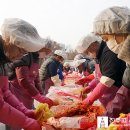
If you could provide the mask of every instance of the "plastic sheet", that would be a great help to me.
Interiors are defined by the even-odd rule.
[[[75,84],[75,82],[82,78],[82,74],[81,74],[77,72],[73,72],[73,73],[66,75],[64,79],[64,83],[68,85],[69,84]]]
[[[77,103],[81,101],[81,100],[80,96],[83,90],[83,88],[81,87],[74,87],[77,85],[68,86],[70,85],[64,85],[66,86],[63,86],[59,87],[61,86],[55,87],[57,86],[53,87],[55,86],[50,87],[50,88],[47,95],[46,96],[50,98],[54,102],[58,104],[68,104]]]

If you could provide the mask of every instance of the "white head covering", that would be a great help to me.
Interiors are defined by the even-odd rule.
[[[62,66],[69,66],[71,65],[67,62],[64,62],[64,65]]]
[[[53,53],[55,54],[62,57],[64,59],[68,58],[67,57],[67,55],[65,51],[61,50],[57,50]]]
[[[35,27],[29,23],[21,19],[15,18],[7,18],[9,19],[5,19],[1,28],[2,36],[2,37],[6,44],[13,44],[20,48],[22,48],[27,51],[30,52],[34,52],[38,51],[44,47],[46,43],[39,35]]]
[[[94,30],[92,30],[96,33],[101,34],[115,34],[126,33],[130,33],[130,9],[126,7],[122,7],[114,6],[115,7],[111,7],[104,10],[95,18],[94,23]]]
[[[93,33],[88,34],[86,37],[85,37],[81,39],[76,48],[77,52],[79,53],[83,53],[92,43],[96,42],[96,41],[100,43],[102,41],[101,37],[98,36]]]
[[[77,60],[84,59],[84,56],[82,54],[78,54],[74,57],[74,61]]]
[[[73,66],[77,68],[79,66],[87,60],[85,59],[81,59],[79,60],[73,61]]]
[[[86,61],[86,59],[82,59],[85,57],[81,54],[77,54],[79,55],[76,55],[73,62],[73,66],[77,68],[79,66]]]

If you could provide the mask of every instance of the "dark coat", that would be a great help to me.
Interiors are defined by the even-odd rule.
[[[124,61],[119,59],[117,56],[117,54],[116,54],[109,49],[107,45],[103,40],[100,46],[99,50],[97,54],[97,57],[99,64],[102,75],[110,78],[115,81],[114,85],[118,87],[120,87],[122,84],[122,80],[123,76],[126,66],[125,62]]]

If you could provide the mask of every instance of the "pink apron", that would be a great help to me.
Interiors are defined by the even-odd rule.
[[[115,98],[112,100],[111,104],[107,106],[107,110],[106,115],[110,117],[115,118],[119,117],[119,114],[123,112],[123,113],[127,113],[130,111],[127,109],[130,109],[130,89],[126,88],[128,87],[121,86],[121,89],[120,87],[116,94]]]
[[[46,95],[47,94],[50,87],[53,86],[54,86],[54,84],[51,79],[50,77],[49,79],[45,80],[44,83],[45,86],[43,87],[45,88],[44,91],[44,95]]]

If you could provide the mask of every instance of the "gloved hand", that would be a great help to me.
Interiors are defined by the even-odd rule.
[[[22,104],[24,103],[19,103],[19,105],[15,108],[17,109],[24,113],[25,115],[31,118],[35,119],[35,111],[30,109],[28,109]]]
[[[42,129],[38,122],[37,121],[30,118],[27,118],[25,121],[24,128],[23,126],[24,130],[41,130]]]
[[[15,95],[14,96],[8,88],[8,86],[4,88],[4,94],[3,92],[4,96],[4,100],[10,104],[12,106],[18,110],[22,112],[27,116],[31,118],[35,118],[35,114],[33,110],[30,110],[25,107],[23,103],[22,103],[17,99]]]
[[[41,103],[47,103],[49,106],[50,107],[54,105],[53,101],[50,99],[46,97],[39,94],[38,94],[34,97],[33,98]]]
[[[94,101],[101,97],[104,93],[105,92],[109,89],[108,87],[101,83],[98,83],[98,84],[92,92],[83,102],[84,105],[92,105]]]
[[[90,105],[91,104],[87,104],[87,103],[83,101],[82,103],[82,107],[83,109],[87,109]]]
[[[88,86],[84,88],[83,93],[83,94],[87,94],[91,92],[91,88],[92,87]]]
[[[0,109],[0,116],[1,114],[0,118],[0,122],[5,123],[3,124],[8,124],[9,126],[16,127],[21,129],[23,128],[25,130],[41,130],[41,128],[37,121],[33,119],[27,117],[27,115],[26,117],[24,113],[18,110],[7,103],[5,102],[3,102],[3,104]]]
[[[61,86],[64,86],[66,84],[62,83],[61,82]]]
[[[85,94],[86,92],[86,94],[92,91],[96,86],[99,82],[99,80],[97,79],[93,79],[89,84],[87,87],[85,87],[84,91],[83,89],[83,94]]]
[[[96,87],[99,82],[99,80],[95,78],[95,80],[94,78],[91,82],[90,81],[88,85],[91,89],[92,90]]]
[[[61,86],[64,86],[65,84],[63,79],[61,82]]]
[[[35,111],[33,110],[31,110],[27,109],[24,113],[25,115],[31,118],[35,119],[36,117]]]
[[[88,76],[77,81],[75,83],[79,85],[83,85],[87,83],[88,83],[94,79],[94,75],[92,74]]]

